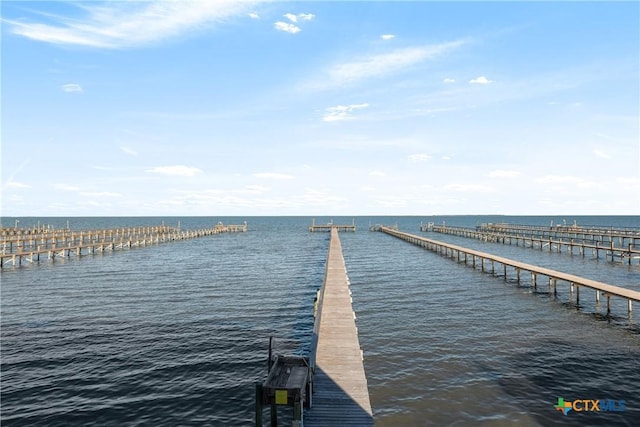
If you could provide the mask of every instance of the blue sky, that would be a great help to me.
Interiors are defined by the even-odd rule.
[[[2,1],[2,216],[247,215],[640,214],[639,35],[640,5],[636,2],[243,2],[231,1],[61,2]]]

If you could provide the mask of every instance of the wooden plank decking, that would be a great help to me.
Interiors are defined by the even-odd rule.
[[[319,297],[317,314],[314,329],[314,339],[311,354],[311,363],[314,368],[314,390],[311,408],[304,413],[304,426],[373,426],[373,418],[361,351],[351,301],[351,293],[337,228],[332,228],[324,282]]]

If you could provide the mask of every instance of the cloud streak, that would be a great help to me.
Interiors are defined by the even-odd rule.
[[[184,0],[180,1],[165,1],[157,0],[145,2],[111,2],[106,5],[89,5],[79,6],[85,13],[85,17],[53,17],[55,22],[50,24],[12,20],[3,20],[13,34],[42,42],[60,45],[77,45],[96,48],[117,49],[144,45],[180,35],[191,30],[222,23],[236,16],[247,16],[250,10],[259,2],[223,0],[209,1]]]
[[[291,175],[282,173],[272,172],[265,172],[263,173],[254,173],[253,176],[259,178],[267,179],[286,180],[292,179],[295,178]]]
[[[473,79],[468,82],[471,84],[479,84],[483,85],[487,84],[494,83],[494,81],[488,79],[488,78],[484,76],[480,76],[478,77]]]
[[[176,165],[174,166],[160,166],[145,170],[146,172],[172,176],[179,176],[192,177],[203,172],[199,168],[182,165]]]
[[[65,84],[61,86],[61,88],[64,92],[69,93],[81,93],[83,92],[83,88],[78,84],[74,83],[68,83],[70,84]]]
[[[346,120],[353,118],[351,113],[355,110],[366,108],[370,105],[366,103],[361,104],[341,105],[331,107],[326,109],[326,113],[323,118],[323,121],[330,122]]]
[[[464,45],[465,41],[459,40],[432,45],[408,47],[394,50],[390,52],[359,57],[355,60],[334,65],[327,69],[320,88],[342,86],[356,83],[362,80],[381,78],[400,72],[406,69],[450,52]]]

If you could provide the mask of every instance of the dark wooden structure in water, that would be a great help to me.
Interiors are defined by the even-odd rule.
[[[271,355],[271,344],[270,342],[269,373],[265,383],[256,385],[256,413],[255,418],[256,426],[262,427],[263,423],[262,418],[264,406],[270,406],[271,426],[277,426],[277,412],[278,406],[287,406],[293,408],[293,427],[303,427],[303,407],[311,407],[312,381],[313,374],[309,364],[309,359],[305,357],[287,356],[278,355],[272,362]]]

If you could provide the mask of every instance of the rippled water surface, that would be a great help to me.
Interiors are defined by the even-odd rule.
[[[307,233],[311,218],[256,218],[222,218],[226,222],[249,221],[248,233],[227,234],[8,269],[2,271],[1,317],[2,327],[2,425],[252,425],[255,383],[265,379],[268,338],[274,335],[278,353],[308,353],[313,323],[313,297],[322,283],[328,240],[327,233]],[[376,426],[415,425],[636,425],[640,417],[640,305],[629,318],[624,302],[615,303],[612,318],[585,291],[578,306],[566,288],[559,284],[556,298],[543,285],[534,290],[529,285],[482,272],[381,233],[367,232],[368,223],[398,224],[401,230],[639,290],[640,267],[591,259],[418,231],[419,221],[433,218],[355,218],[359,231],[340,235],[349,275]],[[180,223],[184,229],[211,226],[221,218],[76,218],[69,224],[75,229]],[[558,399],[625,399],[625,412],[569,413],[566,417],[553,409]],[[638,217],[579,218],[578,223],[640,226]],[[471,226],[495,219],[486,217],[435,218],[450,225]],[[549,217],[514,217],[502,221],[549,225]],[[67,219],[37,219],[63,226]],[[352,218],[334,218],[334,222],[351,222]]]

